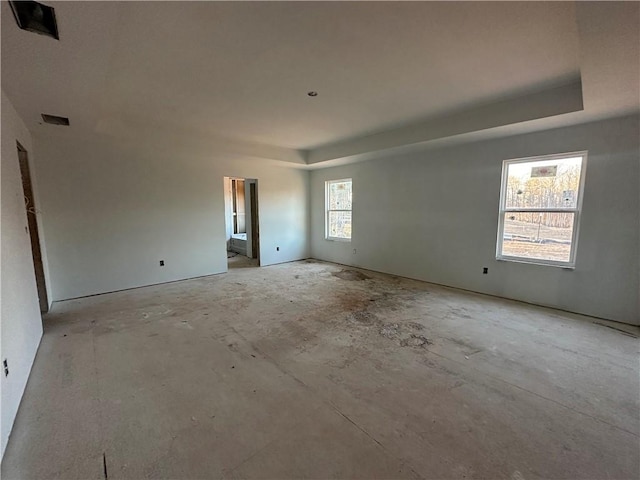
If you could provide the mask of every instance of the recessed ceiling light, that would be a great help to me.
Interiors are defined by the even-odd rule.
[[[13,14],[18,25],[21,29],[51,37],[59,40],[58,30],[55,15],[54,8],[47,6],[35,1],[9,1]]]
[[[306,94],[311,97],[314,97],[318,96],[318,92],[314,91],[310,91]]]
[[[58,125],[69,126],[70,124],[69,120],[67,117],[55,116],[56,115],[41,114],[42,118],[44,122],[49,124]]]

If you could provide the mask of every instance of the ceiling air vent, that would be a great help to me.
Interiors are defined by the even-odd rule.
[[[55,15],[54,8],[42,4],[35,1],[9,1],[10,5],[19,28],[36,33],[51,37],[59,40],[58,30]]]
[[[55,116],[56,115],[41,114],[42,118],[44,122],[49,124],[58,125],[69,126],[70,124],[69,120],[67,117]]]

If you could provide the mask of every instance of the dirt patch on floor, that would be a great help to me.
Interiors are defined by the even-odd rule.
[[[375,335],[375,333],[388,340],[392,340],[396,347],[423,347],[433,344],[432,340],[423,335],[427,327],[421,322],[421,318],[414,317],[394,322],[397,317],[392,311],[408,307],[421,301],[425,292],[414,289],[381,286],[374,278],[355,270],[345,269],[339,271],[330,272],[333,276],[352,281],[371,279],[362,286],[345,286],[343,291],[335,294],[336,306],[346,315],[342,317],[346,322],[344,326],[365,330]]]
[[[332,275],[347,281],[359,281],[366,280],[372,278],[360,272],[353,270],[342,270],[338,272],[332,272]]]
[[[355,311],[350,314],[350,317],[354,320],[359,323],[366,324],[373,324],[377,319],[376,315],[372,313],[365,310],[358,310],[360,311]]]
[[[409,322],[406,324],[409,329],[420,331],[425,329],[425,326],[419,323],[415,322]]]
[[[431,340],[421,335],[414,334],[410,334],[409,337],[405,338],[401,340],[400,345],[403,347],[411,346],[416,347],[424,347],[433,344]]]
[[[399,341],[400,347],[407,347],[411,346],[416,347],[424,347],[428,345],[432,345],[433,341],[422,335],[420,335],[410,332],[412,330],[424,330],[424,326],[415,322],[409,322],[405,323],[390,323],[382,325],[379,331],[380,335],[388,339]]]
[[[336,302],[341,311],[350,313],[351,312],[368,310],[369,306],[369,295],[365,292],[347,292],[336,295]]]
[[[383,325],[379,332],[381,336],[386,337],[384,338],[394,339],[398,337],[400,332],[400,326],[396,323],[392,324],[387,324]]]

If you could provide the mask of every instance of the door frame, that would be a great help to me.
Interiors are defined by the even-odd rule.
[[[260,266],[259,225],[258,200],[257,184],[257,179],[249,184],[250,190],[251,227],[252,258],[257,259]]]
[[[18,154],[19,165],[22,183],[28,227],[36,283],[41,313],[47,313],[49,309],[48,299],[44,269],[39,231],[33,191],[33,185],[30,170],[27,150],[18,142],[16,142]]]

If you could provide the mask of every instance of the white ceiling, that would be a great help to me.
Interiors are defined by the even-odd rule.
[[[640,107],[638,78],[640,70],[639,3],[510,2],[43,2],[55,8],[59,26],[60,42],[18,29],[6,2],[2,2],[2,87],[32,130],[49,132],[58,127],[40,124],[40,112],[70,117],[73,132],[115,133],[148,128],[210,136],[231,149],[247,144],[258,157],[262,145],[267,157],[282,155],[292,162],[311,157],[318,163],[355,154],[437,139],[453,133],[419,135],[441,118],[457,124],[455,115],[486,111],[488,107],[582,81],[580,105],[551,113],[513,117],[499,125],[475,123],[456,135],[516,124],[520,132],[636,112]],[[306,96],[310,89],[319,92],[316,98]]]

